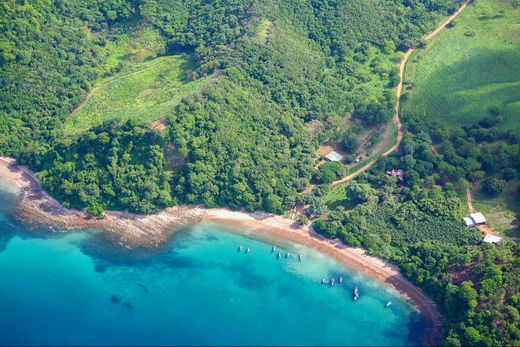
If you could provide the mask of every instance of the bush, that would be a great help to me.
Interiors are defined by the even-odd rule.
[[[514,169],[510,168],[503,169],[502,176],[505,181],[510,181],[516,178],[516,172]]]
[[[483,187],[483,191],[488,195],[491,196],[495,196],[501,193],[505,188],[506,183],[504,180],[495,178],[490,178],[492,179],[487,179],[484,183]]]
[[[341,177],[344,172],[344,168],[341,163],[337,162],[329,162],[324,164],[319,167],[320,177],[320,182],[323,183],[327,184],[332,182]]]
[[[361,120],[368,125],[372,125],[381,123],[385,123],[389,121],[391,117],[391,114],[389,110],[381,104],[373,100],[371,103],[365,104],[360,105],[356,110],[355,117]]]

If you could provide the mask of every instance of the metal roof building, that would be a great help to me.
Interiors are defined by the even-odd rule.
[[[342,155],[334,151],[332,151],[325,155],[325,159],[331,161],[342,161],[343,157]]]
[[[470,216],[473,221],[474,221],[476,225],[481,224],[485,224],[487,222],[485,218],[482,213],[472,213]]]
[[[501,241],[502,239],[502,238],[492,234],[488,234],[484,237],[483,242],[490,243],[497,243]]]
[[[473,213],[468,217],[464,217],[463,220],[465,223],[467,227],[473,227],[479,225],[486,224],[487,221],[486,220],[482,213]]]

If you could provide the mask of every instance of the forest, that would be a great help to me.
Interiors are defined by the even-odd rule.
[[[193,56],[196,66],[185,72],[191,79],[210,78],[172,110],[152,118],[165,120],[169,128],[161,135],[163,149],[169,148],[177,164],[169,166],[172,202],[190,202],[280,213],[290,207],[314,174],[314,152],[318,144],[337,133],[336,124],[347,116],[359,119],[367,126],[388,121],[394,100],[392,89],[396,83],[397,49],[404,49],[412,44],[439,19],[456,8],[458,4],[447,0],[433,2],[424,0],[408,1],[271,1],[234,0],[230,1],[168,0],[117,1],[100,3],[63,0],[54,5],[46,2],[29,3],[10,0],[3,3],[1,15],[2,45],[0,109],[6,116],[0,120],[0,154],[14,156],[42,175],[52,166],[59,171],[63,160],[78,164],[91,154],[101,164],[109,148],[90,154],[81,144],[85,135],[71,130],[66,118],[94,87],[98,81],[114,70],[110,65],[110,51],[115,34],[136,21],[155,28],[163,36],[165,47],[156,50],[156,55],[187,53]],[[126,200],[111,202],[101,193],[97,199],[78,199],[69,194],[62,183],[43,180],[44,186],[62,201],[81,209],[99,210],[99,205],[137,212],[163,207],[162,201],[152,208],[143,209]],[[81,165],[75,165],[67,175],[74,182],[83,180]],[[116,121],[100,125],[109,136],[118,132]],[[311,122],[324,130],[314,138],[308,135]],[[97,172],[99,182],[111,172],[102,164]],[[267,35],[260,41],[259,33],[268,22],[272,24]],[[77,195],[90,196],[91,192],[84,190]],[[61,144],[63,140],[70,144],[67,149]],[[78,186],[80,190],[87,189],[87,184]],[[36,162],[42,162],[44,166],[32,166]],[[99,127],[88,130],[97,133]]]
[[[461,201],[460,187],[463,181],[481,184],[486,195],[495,196],[520,177],[520,139],[517,133],[503,129],[499,112],[487,111],[488,117],[457,127],[409,112],[403,120],[406,132],[397,155],[381,159],[371,169],[348,184],[334,188],[341,191],[341,199],[330,199],[328,184],[346,174],[344,165],[331,163],[316,167],[318,145],[334,139],[349,153],[357,147],[357,131],[388,123],[393,111],[398,73],[397,64],[406,49],[419,43],[421,36],[458,7],[462,1],[440,0],[264,0],[133,0],[90,1],[62,0],[51,2],[6,0],[0,6],[0,155],[16,156],[18,162],[37,172],[45,189],[64,204],[103,219],[105,209],[149,214],[175,204],[194,203],[251,211],[262,210],[280,214],[297,205],[309,204],[316,217],[312,225],[317,232],[368,252],[398,265],[404,274],[434,299],[447,319],[444,332],[446,345],[520,345],[519,247],[513,238],[496,245],[481,244],[481,234],[463,226],[460,219],[467,211]],[[152,128],[149,123],[130,114],[70,132],[69,116],[105,78],[110,78],[134,63],[123,54],[115,60],[113,52],[116,36],[136,25],[159,32],[163,46],[152,49],[145,63],[164,56],[185,55],[194,61],[182,74],[197,86],[165,113],[146,117],[163,121],[164,129]],[[406,171],[404,183],[384,172],[399,167]],[[316,185],[312,191],[303,193],[311,181]],[[308,223],[307,217],[300,216],[299,223]],[[110,107],[110,100],[103,100],[103,107]]]

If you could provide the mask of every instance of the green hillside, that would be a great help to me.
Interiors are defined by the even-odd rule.
[[[84,102],[77,107],[66,120],[64,127],[67,134],[83,131],[93,126],[98,125],[107,120],[116,120],[123,121],[131,117],[136,118],[145,123],[149,123],[172,114],[177,104],[185,97],[190,95],[199,89],[207,79],[203,78],[193,81],[188,78],[187,73],[194,64],[189,55],[178,55],[161,57],[134,65],[127,69],[110,77],[100,80],[87,96]]]
[[[406,69],[406,80],[412,83],[407,89],[408,100],[403,106],[403,113],[408,117],[439,121],[454,124],[465,124],[500,115],[498,127],[502,129],[514,129],[520,132],[520,7],[516,1],[480,0],[474,3],[456,19],[454,27],[450,28],[430,42],[425,49],[416,52]]]
[[[384,157],[352,181],[331,190],[327,183],[344,174],[345,166],[337,162],[317,167],[317,149],[341,146],[354,170],[360,165],[351,154],[359,147],[376,146],[394,111],[399,62],[407,50],[418,45],[421,38],[459,8],[462,0],[114,0],[94,1],[72,0],[46,1],[4,0],[0,5],[0,154],[16,157],[17,161],[37,173],[45,190],[65,206],[85,211],[92,218],[104,218],[106,209],[150,214],[173,205],[190,203],[283,214],[295,208],[300,212],[311,206],[314,230],[398,265],[404,275],[433,298],[446,318],[442,332],[445,346],[519,345],[520,300],[518,244],[506,237],[499,245],[483,244],[480,232],[465,227],[460,219],[468,210],[460,198],[461,187],[470,181],[475,189],[475,207],[483,209],[504,236],[513,235],[520,173],[520,135],[505,130],[519,129],[520,87],[520,12],[518,0],[477,0],[424,49],[419,49],[408,66],[403,104],[403,140],[395,155]],[[404,169],[403,181],[390,175],[393,169]],[[301,213],[294,225],[309,223],[308,218]]]

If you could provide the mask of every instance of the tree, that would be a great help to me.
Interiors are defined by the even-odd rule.
[[[505,188],[506,183],[504,180],[495,178],[491,178],[486,180],[485,179],[483,186],[483,191],[490,196],[495,196],[501,193]]]
[[[307,216],[303,215],[299,215],[297,219],[298,224],[302,226],[307,225],[309,222],[309,220]]]
[[[510,181],[516,178],[516,172],[514,169],[510,168],[505,168],[502,173],[503,179],[506,181]]]
[[[477,292],[473,287],[473,283],[470,281],[463,281],[459,286],[458,294],[459,300],[466,305],[467,309],[473,309],[477,304],[478,293]]]
[[[388,122],[391,117],[389,110],[380,103],[375,101],[371,101],[371,102],[367,104],[365,103],[360,105],[357,109],[355,113],[355,117],[361,120],[368,125],[371,125]]]
[[[344,171],[344,168],[342,164],[338,162],[333,161],[324,164],[319,167],[319,171],[321,175],[320,182],[326,184],[330,183],[341,177]]]
[[[479,345],[479,344],[481,340],[481,336],[479,332],[476,328],[472,327],[466,327],[464,331],[464,338],[467,342],[469,345],[474,346]]]
[[[280,213],[283,211],[282,204],[282,200],[279,196],[272,194],[271,194],[267,197],[266,202],[266,207],[267,211],[274,213]]]
[[[341,139],[341,142],[343,147],[347,152],[352,153],[358,148],[358,144],[357,137],[350,129],[347,131],[343,132]]]
[[[330,239],[335,237],[336,235],[336,229],[332,224],[327,222],[327,221],[320,219],[316,221],[315,221],[312,226],[315,231],[320,234]]]
[[[373,194],[373,191],[368,184],[359,184],[354,180],[347,185],[346,190],[346,194],[350,201],[355,204],[359,204],[363,203],[368,202],[370,198]]]

